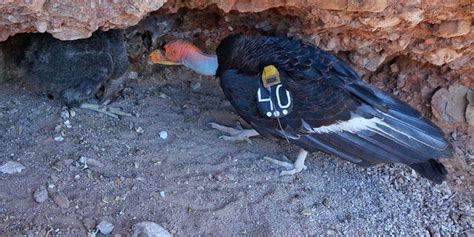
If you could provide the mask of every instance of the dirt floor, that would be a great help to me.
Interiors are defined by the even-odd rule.
[[[261,138],[252,139],[253,144],[226,142],[217,138],[223,134],[209,128],[208,122],[219,122],[233,126],[238,118],[224,97],[217,80],[211,77],[202,77],[178,67],[147,66],[151,73],[139,74],[138,78],[131,81],[123,93],[113,104],[133,113],[133,117],[114,118],[81,109],[66,110],[57,102],[31,92],[12,82],[2,84],[0,88],[0,165],[12,160],[22,164],[27,168],[18,174],[0,174],[0,235],[27,234],[34,236],[54,235],[59,236],[83,235],[94,230],[98,222],[105,220],[115,225],[112,234],[130,234],[132,224],[147,220],[156,222],[176,236],[226,236],[231,235],[290,236],[313,235],[415,235],[436,236],[450,234],[473,233],[473,212],[468,170],[457,170],[446,183],[435,185],[419,177],[409,169],[398,165],[385,165],[369,168],[361,168],[323,153],[314,153],[307,161],[308,170],[294,176],[278,176],[281,168],[262,159],[265,155],[284,160],[283,154],[294,160],[298,149],[284,142],[278,143]],[[32,194],[42,186],[46,187],[50,197],[42,203],[36,203]],[[165,130],[169,136],[165,139],[159,136]],[[444,161],[450,163],[462,157]],[[85,166],[84,159],[90,159]]]

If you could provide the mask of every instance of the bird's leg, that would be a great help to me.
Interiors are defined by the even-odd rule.
[[[124,89],[125,85],[129,79],[129,73],[127,72],[123,73],[120,77],[113,79],[109,79],[104,87],[104,91],[102,97],[100,101],[100,104],[105,105],[107,105]]]
[[[124,112],[119,108],[101,104],[86,103],[82,103],[79,107],[79,108],[86,109],[102,113],[115,118],[119,118],[119,116],[132,116],[132,114],[125,112]]]
[[[299,153],[298,153],[296,161],[292,164],[292,163],[281,161],[268,157],[264,157],[264,160],[266,160],[277,165],[282,166],[288,169],[280,172],[280,175],[293,175],[307,169],[307,168],[304,164],[304,162],[308,154],[307,150],[301,149],[300,149]]]
[[[250,139],[248,138],[261,135],[255,130],[253,129],[243,129],[239,122],[235,128],[225,126],[215,123],[209,123],[210,126],[214,129],[216,129],[222,132],[229,134],[229,136],[225,135],[220,136],[219,138],[228,141],[246,141],[250,143],[251,143]]]
[[[128,79],[128,73],[124,73],[124,74],[117,78],[112,80],[109,80],[105,86],[103,95],[101,100],[99,104],[87,103],[83,103],[78,107],[90,110],[105,114],[112,117],[117,118],[120,116],[132,116],[132,114],[122,111],[120,108],[108,106],[111,102],[124,87],[125,84]]]

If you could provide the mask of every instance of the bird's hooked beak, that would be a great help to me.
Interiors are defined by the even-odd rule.
[[[153,64],[172,65],[182,65],[182,63],[181,62],[177,62],[170,60],[165,56],[164,52],[160,49],[155,49],[149,56],[149,63]]]

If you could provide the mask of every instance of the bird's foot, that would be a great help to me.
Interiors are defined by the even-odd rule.
[[[239,122],[235,128],[225,126],[215,123],[209,123],[210,126],[214,129],[216,129],[222,132],[229,134],[227,137],[227,135],[223,135],[218,138],[225,140],[226,141],[246,141],[250,143],[252,143],[250,139],[249,138],[251,137],[260,135],[256,130],[252,129],[243,129]]]
[[[293,163],[286,162],[278,160],[268,157],[264,157],[263,159],[277,165],[285,167],[287,170],[281,171],[280,174],[281,176],[286,175],[293,175],[307,169],[307,168],[304,164],[305,159],[308,153],[306,150],[301,149],[295,162]]]
[[[125,87],[126,84],[130,77],[130,72],[125,73],[119,77],[108,81],[104,88],[104,92],[100,101],[100,104],[105,105],[107,105],[113,101],[120,93]]]
[[[88,103],[84,103],[80,105],[79,108],[86,109],[102,113],[115,118],[119,118],[119,116],[132,116],[132,114],[122,111],[120,108],[108,106],[109,105],[104,105]]]

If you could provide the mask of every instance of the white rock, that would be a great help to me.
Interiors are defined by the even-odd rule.
[[[107,235],[111,233],[114,227],[112,223],[102,220],[104,221],[102,221],[98,224],[96,228],[102,233],[102,234]]]
[[[48,194],[47,190],[45,186],[40,186],[38,189],[37,188],[33,194],[34,200],[39,203],[42,203],[48,199]]]
[[[160,131],[159,134],[160,138],[164,140],[168,138],[168,133],[165,131]]]
[[[137,133],[143,134],[144,133],[144,129],[141,127],[139,127],[135,129]]]
[[[64,123],[65,127],[69,129],[70,128],[72,128],[72,126],[70,122],[70,120],[65,120]]]
[[[55,137],[54,136],[54,140],[58,142],[64,141],[64,137],[60,135],[59,135]]]
[[[86,158],[88,157],[81,156],[79,160],[79,164],[80,163],[84,165],[84,168],[92,167],[96,167],[101,168],[105,166],[101,161],[91,158]]]
[[[145,221],[133,225],[132,230],[133,231],[132,236],[135,237],[141,236],[152,237],[170,237],[172,236],[169,232],[159,225],[153,222]]]
[[[1,166],[0,167],[0,172],[4,173],[5,174],[12,174],[19,173],[26,168],[25,166],[18,162],[12,161],[8,161],[8,162]]]

